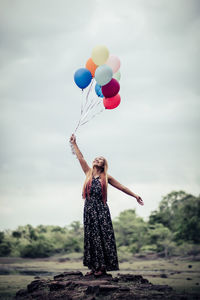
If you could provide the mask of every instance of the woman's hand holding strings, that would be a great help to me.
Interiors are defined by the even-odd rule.
[[[76,142],[76,137],[73,133],[70,138],[70,142],[71,144],[75,144]]]

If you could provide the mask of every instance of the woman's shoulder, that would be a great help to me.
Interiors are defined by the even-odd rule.
[[[108,181],[112,180],[114,178],[109,174],[107,174]]]

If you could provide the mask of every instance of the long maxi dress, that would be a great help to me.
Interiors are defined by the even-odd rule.
[[[93,177],[90,191],[90,195],[89,200],[86,195],[86,199],[84,205],[83,224],[84,222],[84,250],[83,265],[88,267],[90,269],[98,270],[104,267],[108,271],[119,270],[119,268],[115,238],[112,222],[110,212],[108,205],[103,203],[102,196],[102,190],[101,186],[100,177]]]

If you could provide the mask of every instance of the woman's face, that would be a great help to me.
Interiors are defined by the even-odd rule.
[[[105,161],[103,157],[99,157],[95,158],[93,162],[93,166],[102,167],[104,167]]]

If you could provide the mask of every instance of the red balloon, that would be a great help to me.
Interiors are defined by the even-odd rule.
[[[114,78],[110,80],[110,82],[103,86],[102,87],[102,92],[105,98],[109,98],[113,97],[118,94],[119,90],[120,90],[120,86],[118,81]]]
[[[107,98],[103,98],[103,103],[105,108],[108,109],[113,109],[117,107],[120,103],[121,102],[121,98],[119,94],[118,94],[113,97]]]

